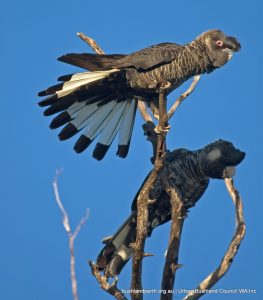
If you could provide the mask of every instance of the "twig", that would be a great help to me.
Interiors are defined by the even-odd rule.
[[[168,292],[169,290],[173,290],[176,273],[177,269],[179,269],[182,265],[178,264],[178,260],[180,243],[182,230],[186,213],[185,208],[181,199],[182,198],[178,191],[174,188],[167,185],[166,187],[166,191],[170,196],[170,200],[172,208],[172,220],[170,232],[170,236],[168,246],[168,250],[166,255],[166,259],[163,271],[162,284],[161,290],[167,291],[161,295],[161,300],[169,300],[173,298],[173,294]]]
[[[243,211],[243,207],[242,200],[237,189],[235,188],[234,183],[232,178],[226,178],[225,180],[225,184],[232,199],[235,206],[236,220],[236,226],[238,226],[242,224],[245,225]]]
[[[97,265],[90,261],[89,260],[89,265],[91,269],[93,275],[97,280],[99,283],[101,288],[114,297],[119,300],[127,300],[127,299],[124,295],[117,287],[117,280],[116,280],[111,284],[108,283],[108,278],[105,276],[101,275]]]
[[[153,122],[153,120],[149,113],[148,114],[147,108],[144,101],[139,100],[138,103],[138,107],[140,111],[141,115],[145,122]]]
[[[53,182],[53,186],[55,197],[55,199],[60,209],[62,214],[63,220],[62,222],[65,230],[68,236],[69,241],[70,257],[70,268],[71,282],[73,298],[74,300],[78,300],[79,299],[77,287],[77,283],[75,267],[74,242],[80,230],[87,220],[89,216],[89,209],[86,209],[86,212],[84,216],[81,220],[73,233],[70,226],[68,214],[63,205],[59,194],[58,185],[58,178],[61,172],[61,170],[57,170],[56,175]]]
[[[168,113],[168,121],[171,118],[181,103],[192,93],[201,77],[200,75],[195,75],[197,76],[194,76],[193,80],[189,88],[182,94],[177,98],[175,102],[170,109]]]
[[[236,230],[231,242],[220,264],[216,270],[210,274],[200,283],[196,289],[201,290],[205,290],[209,289],[219,281],[226,273],[229,269],[231,265],[245,234],[245,225],[244,221],[242,200],[237,189],[234,187],[233,178],[229,179],[225,179],[226,186],[235,206],[236,222]],[[195,293],[191,292],[186,295],[183,300],[189,300],[198,299],[205,294],[201,293]]]
[[[79,37],[91,47],[94,51],[95,52],[98,54],[105,54],[105,53],[102,49],[97,43],[96,41],[91,38],[80,32],[78,32],[77,35]]]

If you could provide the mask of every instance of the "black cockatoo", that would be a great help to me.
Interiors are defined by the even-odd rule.
[[[245,158],[245,153],[235,148],[232,143],[223,140],[219,140],[197,151],[191,151],[184,149],[179,149],[167,153],[164,159],[164,166],[151,190],[149,194],[149,199],[155,199],[148,207],[149,212],[148,221],[148,237],[156,227],[171,220],[171,207],[169,195],[165,192],[165,188],[162,181],[164,177],[170,187],[174,187],[180,194],[186,209],[188,209],[196,204],[207,188],[209,183],[210,178],[222,179],[232,177],[235,173],[235,167]],[[129,247],[131,243],[135,242],[136,236],[137,212],[136,207],[139,190],[133,201],[131,215],[113,236],[104,240],[105,246],[100,253],[97,259],[97,264],[100,270],[104,272],[107,277],[112,277],[118,275],[130,258],[133,252],[132,248]]]
[[[126,157],[129,147],[136,111],[138,97],[146,102],[157,101],[159,88],[164,83],[169,83],[170,87],[166,90],[168,94],[190,78],[198,74],[209,73],[227,63],[232,56],[233,52],[239,51],[241,47],[239,42],[234,37],[225,35],[221,30],[209,30],[199,36],[191,42],[182,46],[172,43],[163,43],[140,50],[129,55],[117,54],[108,55],[88,54],[69,54],[62,56],[57,60],[78,66],[90,71],[63,76],[57,79],[62,82],[39,93],[39,96],[48,96],[43,100],[39,102],[39,106],[49,106],[43,113],[47,116],[59,113],[51,122],[50,127],[52,129],[65,126],[59,134],[60,140],[65,140],[82,131],[82,133],[76,142],[74,148],[77,153],[84,151],[99,134],[100,137],[93,153],[93,157],[99,160],[103,158],[117,133],[119,133],[119,138],[117,156]]]

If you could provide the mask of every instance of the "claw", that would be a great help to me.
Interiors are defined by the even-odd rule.
[[[170,126],[168,123],[164,128],[160,128],[159,125],[156,126],[154,130],[157,134],[159,134],[163,132],[169,132],[170,130]]]
[[[171,82],[167,81],[166,81],[162,83],[160,87],[160,90],[164,90],[168,89],[172,86]]]

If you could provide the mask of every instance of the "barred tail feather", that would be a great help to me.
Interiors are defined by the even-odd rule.
[[[136,214],[134,211],[119,229],[113,236],[113,237],[106,241],[106,245],[99,254],[97,258],[97,265],[99,266],[100,270],[105,272],[105,275],[109,277],[113,277],[119,274],[125,265],[129,260],[133,252],[133,248],[130,248],[130,244],[135,241],[136,233]]]
[[[89,145],[104,129],[111,115],[111,113],[118,109],[118,106],[116,101],[112,101],[102,106],[97,106],[97,110],[93,113],[84,121],[78,126],[79,130],[85,127],[85,131],[83,133],[77,141],[74,147],[74,150],[78,153],[83,152]],[[83,145],[86,144],[88,145]]]
[[[135,119],[137,107],[137,100],[132,100],[128,101],[126,106],[126,110],[123,117],[121,121],[120,128],[119,137],[118,150],[116,154],[121,157],[124,158],[127,156],[129,148],[130,142],[131,137],[133,129]]]
[[[101,160],[105,155],[109,148],[112,142],[120,128],[121,119],[122,119],[124,112],[125,114],[125,109],[127,105],[126,101],[118,103],[117,103],[116,107],[112,110],[110,114],[107,118],[102,132],[100,136],[100,138],[93,152],[93,157],[97,159],[97,160]]]
[[[97,136],[96,133],[97,131],[99,134],[99,130],[103,122],[107,117],[115,105],[114,100],[106,105],[99,107],[96,103],[88,105],[81,110],[75,114],[75,118],[63,128],[59,135],[60,140],[65,140],[71,137],[77,133],[84,128],[87,128],[84,134],[93,140]],[[71,132],[73,133],[74,130],[74,134],[72,136]]]
[[[50,128],[55,129],[64,126],[59,135],[60,140],[65,140],[70,138],[82,130],[84,131],[75,144],[74,149],[77,153],[83,152],[99,134],[100,137],[93,153],[93,157],[100,161],[104,157],[118,132],[120,132],[119,139],[119,143],[117,155],[124,157],[127,155],[133,127],[137,104],[137,101],[130,99],[119,99],[118,89],[114,90],[114,73],[118,74],[119,70],[113,70],[90,72],[84,72],[66,76],[67,81],[49,88],[39,93],[40,96],[49,96],[38,104],[41,106],[49,106],[43,113],[47,116],[59,113],[51,122]],[[107,80],[112,73],[113,77]]]

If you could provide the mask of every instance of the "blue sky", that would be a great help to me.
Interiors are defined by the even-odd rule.
[[[89,48],[76,37],[76,32],[81,31],[97,40],[107,53],[129,53],[147,46],[161,42],[186,43],[207,29],[218,28],[239,38],[243,50],[234,56],[229,64],[209,75],[204,75],[194,93],[180,108],[171,122],[171,130],[168,140],[169,149],[183,147],[196,150],[219,138],[229,140],[248,154],[238,169],[235,182],[243,198],[247,233],[230,270],[215,288],[222,289],[248,288],[257,290],[257,294],[209,296],[213,299],[258,299],[263,297],[262,278],[263,267],[262,184],[262,53],[262,4],[258,1],[242,2],[222,0],[214,4],[210,1],[128,1],[54,1],[5,1],[0,8],[1,39],[1,96],[2,128],[0,209],[1,259],[0,277],[1,287],[1,298],[8,300],[19,299],[35,300],[50,299],[71,299],[67,237],[61,223],[61,215],[53,196],[52,183],[56,169],[63,167],[63,172],[59,179],[61,197],[70,216],[72,227],[76,226],[88,206],[90,210],[90,218],[76,240],[77,273],[80,299],[112,299],[100,289],[90,272],[87,263],[88,259],[95,259],[101,248],[100,238],[113,233],[130,212],[130,204],[142,181],[150,169],[151,146],[144,139],[141,128],[142,122],[138,113],[129,156],[125,160],[115,157],[116,143],[100,163],[91,158],[91,149],[78,156],[72,151],[73,141],[59,142],[55,133],[48,129],[50,119],[42,117],[42,111],[38,106],[37,92],[54,83],[58,76],[80,70],[74,67],[55,61],[58,56],[70,52],[90,52]],[[175,288],[192,288],[217,266],[232,237],[234,229],[234,211],[223,182],[214,180],[198,204],[190,213],[184,228],[179,262],[185,266],[178,271]],[[169,223],[156,230],[145,249],[156,256],[144,260],[144,288],[159,288],[164,260],[163,254],[166,248],[169,230]],[[119,288],[130,288],[130,266],[127,266],[120,277]],[[187,87],[188,83],[168,97],[169,104]],[[158,295],[151,295],[145,299],[158,299]]]

